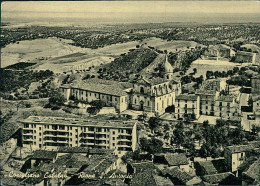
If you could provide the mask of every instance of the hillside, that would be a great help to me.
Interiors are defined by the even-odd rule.
[[[121,54],[121,56],[117,58],[109,64],[105,65],[104,67],[109,71],[127,71],[131,70],[135,72],[139,72],[143,69],[147,67],[150,63],[152,63],[157,56],[158,55],[154,50],[146,48],[141,48],[137,49],[132,49],[127,53]]]

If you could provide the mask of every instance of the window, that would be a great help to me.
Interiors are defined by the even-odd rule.
[[[39,127],[39,130],[41,130],[41,127]]]
[[[117,98],[115,98],[115,101],[117,101]]]
[[[147,101],[147,105],[149,106],[149,101]]]
[[[115,140],[115,137],[113,137],[113,140]]]
[[[113,131],[113,135],[115,135],[115,131]]]
[[[140,87],[140,92],[143,93],[144,93],[144,88],[142,87]]]
[[[113,146],[115,146],[115,143],[113,143]]]
[[[137,101],[136,98],[134,102],[136,105]]]

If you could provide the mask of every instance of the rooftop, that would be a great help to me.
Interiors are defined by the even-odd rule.
[[[253,179],[258,181],[259,183],[260,179],[260,174],[259,169],[260,159],[259,159],[256,161],[251,165],[249,167],[246,172],[243,172],[243,178],[244,176],[249,177]]]
[[[108,80],[94,79],[89,79],[87,80],[83,80],[79,82],[71,84],[72,85],[63,85],[60,87],[67,88],[72,88],[90,91],[91,92],[101,93],[109,95],[120,96],[124,96],[128,94],[123,90],[125,90],[131,88],[132,88],[132,84],[127,82],[121,82]]]
[[[202,177],[202,180],[210,184],[214,184],[229,185],[237,185],[236,182],[237,184],[237,179],[233,174],[229,172],[225,172],[225,173],[214,174],[210,175],[206,175]]]
[[[181,153],[166,153],[165,156],[164,156],[167,162],[170,166],[185,165],[189,163],[187,158],[185,154]]]
[[[127,128],[129,129],[133,127],[135,123],[135,121],[122,121],[118,120],[110,121],[112,120],[107,121],[103,120],[90,120],[79,118],[73,118],[55,117],[35,116],[29,116],[29,117],[21,122],[26,123],[46,124],[66,125],[72,125],[87,126],[92,127],[111,128]]]
[[[257,142],[252,142],[246,145],[241,145],[229,146],[226,148],[230,151],[232,152],[230,153],[236,153],[249,151],[260,148],[260,144],[257,140]]]
[[[191,175],[184,171],[183,171],[180,169],[176,167],[171,169],[166,169],[166,173],[172,177],[172,178],[176,178],[182,182],[184,184],[185,184],[189,181],[193,179],[194,176]]]
[[[219,96],[216,100],[217,101],[229,102],[233,102],[233,101],[236,97],[233,95],[223,95]]]
[[[237,56],[237,54],[242,55],[252,56],[256,55],[256,53],[243,51],[237,51],[236,54]]]
[[[139,163],[131,163],[132,167],[135,168],[135,173],[140,173],[146,171],[148,171],[153,170],[158,168],[151,162],[141,162]]]
[[[52,159],[56,158],[57,154],[57,152],[53,151],[41,150],[38,150],[34,151],[34,152],[31,157],[33,159],[48,159],[52,160]]]
[[[89,149],[85,147],[59,147],[57,151],[59,153],[88,153],[89,151]]]
[[[183,94],[176,96],[176,98],[174,99],[178,100],[182,100],[193,101],[197,101],[198,96],[193,94]]]

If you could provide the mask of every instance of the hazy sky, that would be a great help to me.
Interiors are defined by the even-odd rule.
[[[146,1],[28,1],[6,2],[2,3],[1,15],[2,21],[17,21],[19,22],[27,20],[27,22],[39,21],[44,22],[57,22],[72,23],[82,21],[87,23],[91,22],[96,23],[107,22],[124,23],[128,22],[135,23],[143,23],[152,22],[156,23],[165,22],[180,22],[221,23],[230,22],[235,23],[260,22],[260,2],[254,1],[185,1],[181,0],[177,1],[151,1]],[[240,15],[235,15],[236,13]]]
[[[86,12],[120,12],[133,13],[137,12],[162,13],[260,13],[260,2],[254,1],[193,1],[108,1],[104,1],[100,2],[94,1],[58,1],[50,2],[52,1],[42,2],[44,1],[36,2],[31,1],[27,2],[6,2],[2,3],[2,13],[9,11],[19,12],[22,11],[45,12],[64,12],[77,12],[81,13]]]

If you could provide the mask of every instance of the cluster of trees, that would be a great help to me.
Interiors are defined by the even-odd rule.
[[[96,115],[105,105],[105,102],[101,100],[93,100],[93,102],[92,100],[89,104],[92,106],[87,108],[87,112],[92,115]]]
[[[132,69],[136,72],[138,72],[146,67],[152,62],[154,61],[154,60],[157,56],[156,52],[154,50],[146,48],[138,48],[140,49],[135,49],[130,51],[126,54],[122,55],[119,57],[115,59],[111,63],[107,65],[107,70],[112,71],[129,71],[127,70]]]
[[[0,77],[1,81],[0,86],[0,91],[3,93],[9,93],[14,92],[21,88],[25,88],[27,90],[32,82],[37,82],[42,81],[49,78],[53,76],[54,74],[53,72],[49,70],[31,71],[26,70],[22,71],[9,71],[2,69],[0,69]]]
[[[53,89],[51,93],[50,92],[50,97],[48,101],[49,101],[48,104],[45,105],[45,108],[51,108],[53,110],[59,110],[61,107],[62,105],[63,107],[64,103],[66,100],[65,98],[58,89]]]
[[[178,51],[174,53],[172,52],[169,53],[168,58],[169,61],[173,66],[174,67],[184,71],[188,70],[192,62],[198,59],[203,54],[204,50],[205,49],[199,48],[197,48],[194,50]]]

